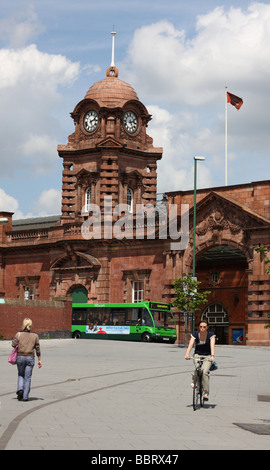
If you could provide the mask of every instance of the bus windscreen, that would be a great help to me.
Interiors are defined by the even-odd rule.
[[[150,309],[153,318],[155,327],[158,328],[175,328],[174,321],[170,311],[166,311],[154,310]]]

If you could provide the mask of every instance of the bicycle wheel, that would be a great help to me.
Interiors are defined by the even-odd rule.
[[[199,382],[199,394],[200,404],[202,408],[204,405],[203,395],[202,380],[201,376],[200,375]]]
[[[200,400],[200,395],[199,393],[200,389],[199,376],[196,374],[194,374],[194,380],[193,397],[193,408],[194,412],[198,408]]]

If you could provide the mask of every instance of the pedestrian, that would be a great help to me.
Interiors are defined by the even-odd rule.
[[[17,400],[29,401],[28,400],[31,384],[32,373],[35,361],[35,351],[38,358],[38,367],[42,368],[40,346],[39,342],[39,338],[37,334],[31,331],[32,325],[32,320],[29,318],[24,318],[22,326],[22,330],[16,334],[12,342],[12,346],[14,349],[18,344],[17,367],[18,371],[17,394]]]
[[[199,325],[199,331],[195,331],[192,333],[185,357],[185,359],[190,359],[189,355],[192,348],[195,344],[194,358],[194,362],[195,366],[198,359],[205,359],[202,366],[202,370],[203,372],[202,377],[203,395],[203,399],[207,401],[209,394],[209,371],[211,364],[214,360],[215,354],[215,334],[208,330],[208,325],[206,321],[202,320]],[[193,380],[191,386],[194,387]]]

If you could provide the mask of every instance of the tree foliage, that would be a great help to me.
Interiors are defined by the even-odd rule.
[[[270,274],[270,266],[266,266],[269,264],[270,264],[270,260],[267,255],[267,249],[263,247],[259,247],[255,248],[255,251],[259,252],[264,260],[266,267],[265,273]]]
[[[201,283],[197,279],[192,277],[192,275],[188,273],[182,278],[175,279],[174,283],[175,295],[175,299],[172,305],[177,308],[182,312],[189,313],[199,310],[201,306],[207,302],[207,298],[210,293],[210,291],[199,292],[198,288]]]

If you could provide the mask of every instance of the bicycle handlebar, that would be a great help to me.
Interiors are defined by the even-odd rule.
[[[203,359],[191,356],[188,358],[184,358],[187,360],[193,359],[203,362],[203,361],[207,361],[211,362],[213,361],[209,361],[211,360],[207,358]]]

